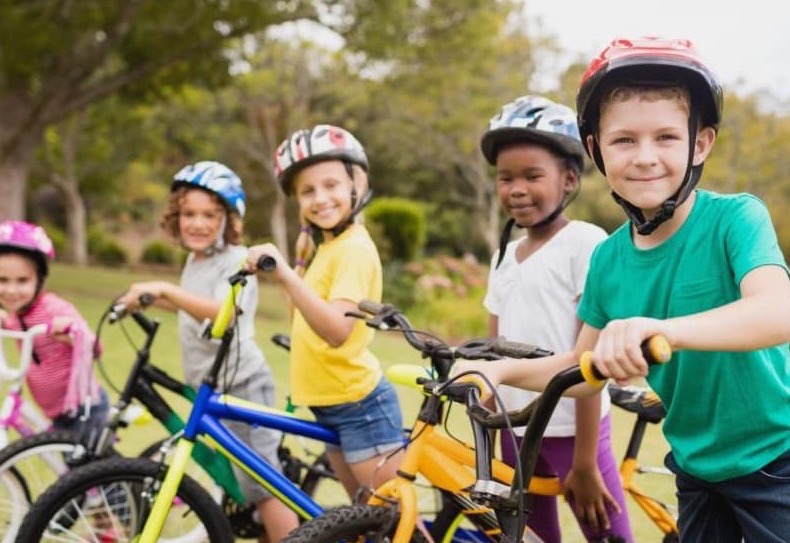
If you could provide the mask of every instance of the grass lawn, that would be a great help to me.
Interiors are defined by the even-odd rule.
[[[177,274],[155,271],[147,272],[90,268],[79,268],[57,263],[52,270],[48,286],[54,292],[73,302],[82,312],[91,326],[95,327],[101,315],[115,297],[121,294],[131,282],[155,279],[178,280]],[[284,406],[288,387],[288,353],[269,342],[271,335],[278,332],[288,332],[286,299],[279,290],[264,283],[261,287],[257,323],[257,338],[277,379],[278,403]],[[111,383],[120,387],[133,361],[134,352],[128,341],[139,344],[142,336],[130,319],[124,326],[105,324],[100,336],[104,344],[103,367]],[[176,378],[182,378],[175,315],[152,309],[149,313],[163,322],[151,355],[153,362]],[[378,333],[373,346],[374,351],[385,367],[393,363],[421,364],[425,361],[398,335]],[[126,453],[137,453],[159,435],[164,436],[165,432],[154,423],[143,427],[132,427],[124,432],[119,448]],[[628,500],[629,511],[636,538],[638,542],[660,541],[660,533],[632,501]],[[667,448],[658,428],[650,427],[646,435],[641,456],[643,462],[652,465],[660,465]],[[625,449],[633,420],[628,414],[614,410],[614,441],[615,453],[619,458]],[[399,393],[406,423],[414,419],[420,400],[418,392],[400,389]],[[566,542],[572,543],[584,541],[567,507],[561,506]],[[655,492],[672,497],[674,486],[673,480],[660,476],[658,481],[646,481],[640,484],[649,494]],[[465,416],[456,407],[451,428],[454,435],[468,435]],[[188,405],[179,399],[167,396],[186,418]]]

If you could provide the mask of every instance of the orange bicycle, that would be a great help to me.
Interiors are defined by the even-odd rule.
[[[385,541],[395,543],[422,543],[429,536],[434,541],[451,541],[540,542],[526,527],[530,494],[559,495],[562,489],[557,478],[532,477],[542,435],[557,402],[565,390],[588,379],[595,380],[595,371],[588,356],[581,364],[557,374],[538,399],[520,411],[508,413],[493,413],[481,405],[478,384],[446,378],[454,358],[487,359],[502,357],[525,358],[544,356],[549,352],[533,346],[496,339],[474,340],[452,348],[435,336],[427,337],[411,328],[406,318],[391,306],[362,302],[359,308],[367,313],[366,323],[379,329],[396,329],[402,332],[409,343],[432,360],[431,374],[418,366],[419,378],[413,371],[405,381],[420,387],[425,397],[396,478],[377,488],[367,504],[358,504],[329,511],[292,532],[282,543],[327,543],[339,541]],[[466,405],[474,440],[474,447],[451,440],[434,431],[441,418],[441,406],[446,400]],[[493,458],[489,430],[509,428],[518,425],[527,425],[518,465],[514,469]],[[452,515],[439,515],[429,527],[418,516],[415,482],[419,474],[445,494],[445,514],[448,502],[457,506]],[[655,337],[645,351],[656,360],[669,359],[668,343]],[[458,529],[460,519],[466,519],[475,530]]]

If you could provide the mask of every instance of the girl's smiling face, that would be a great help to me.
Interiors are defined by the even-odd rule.
[[[497,193],[501,204],[507,212],[520,226],[528,228],[541,222],[554,212],[561,205],[566,194],[572,191],[575,185],[575,176],[569,175],[569,171],[563,160],[555,155],[543,145],[523,142],[506,146],[497,153],[496,168]]]
[[[297,174],[294,180],[295,194],[302,215],[311,223],[325,231],[330,230],[339,224],[351,214],[351,197],[353,182],[343,162],[338,160],[330,160],[317,163],[306,167]]]
[[[180,240],[184,247],[197,255],[201,255],[208,249],[214,245],[219,236],[223,235],[226,213],[224,206],[215,196],[205,190],[197,189],[191,189],[186,192],[179,202],[179,211],[178,220]]]
[[[16,253],[5,253],[0,255],[0,305],[11,313],[17,313],[34,301],[38,288],[38,272],[36,264],[32,259]]]

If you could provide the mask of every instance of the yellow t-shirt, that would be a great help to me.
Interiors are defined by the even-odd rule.
[[[294,404],[308,406],[325,406],[358,401],[371,392],[381,379],[382,371],[378,361],[368,348],[375,332],[360,320],[355,324],[351,334],[344,344],[336,348],[330,346],[310,328],[301,313],[296,310],[291,330],[291,393]],[[326,243],[319,245],[315,256],[304,277],[308,286],[324,300],[345,299],[356,303],[363,299],[380,301],[382,293],[382,270],[379,254],[367,230],[362,225],[356,224],[346,229],[341,235]]]

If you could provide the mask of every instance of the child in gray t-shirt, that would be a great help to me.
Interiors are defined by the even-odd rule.
[[[155,306],[178,312],[184,374],[187,381],[193,388],[198,386],[213,364],[219,346],[201,338],[202,322],[215,318],[230,286],[227,280],[245,261],[247,249],[241,245],[242,221],[245,210],[245,196],[239,177],[223,164],[216,162],[200,162],[185,167],[175,175],[168,207],[162,220],[162,227],[189,251],[179,285],[164,281],[134,283],[119,300],[132,309],[139,307],[139,296],[146,293],[153,295]],[[272,406],[275,400],[273,375],[254,339],[254,319],[258,297],[257,278],[250,276],[238,302],[242,311],[238,319],[238,328],[220,382],[228,394],[257,403]],[[266,529],[262,541],[277,542],[298,525],[297,515],[240,470],[235,470],[247,501],[257,504],[259,515]],[[255,449],[274,467],[279,469],[277,450],[280,439],[278,431],[227,420],[226,425],[240,438]]]

